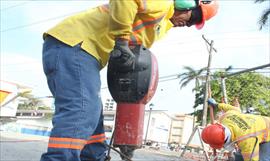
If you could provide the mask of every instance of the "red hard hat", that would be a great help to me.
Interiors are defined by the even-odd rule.
[[[219,149],[223,147],[225,139],[225,128],[220,124],[216,124],[209,125],[202,130],[201,136],[204,142],[208,144],[213,148],[215,149]]]
[[[202,0],[200,0],[199,4],[202,10],[202,19],[201,23],[195,25],[197,29],[201,29],[204,25],[205,21],[209,20],[211,18],[216,15],[219,6],[217,0],[208,1]]]

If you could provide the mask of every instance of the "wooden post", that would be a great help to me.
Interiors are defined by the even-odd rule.
[[[207,118],[207,110],[208,106],[207,99],[210,98],[211,98],[211,94],[210,77],[210,70],[212,58],[212,53],[214,41],[212,40],[211,39],[211,43],[209,43],[207,39],[203,36],[203,38],[206,42],[209,46],[210,45],[209,56],[208,61],[207,72],[205,84],[205,93],[204,98],[203,115],[202,126],[204,127],[206,126]],[[214,111],[212,106],[210,106],[210,116],[211,124],[214,124],[215,117],[214,116]],[[216,149],[213,149],[214,156],[218,155],[217,154]],[[217,159],[216,157],[214,161],[217,161]]]
[[[208,106],[207,102],[208,96],[209,91],[208,91],[210,84],[209,86],[210,76],[210,70],[212,58],[212,50],[214,50],[213,45],[214,41],[212,40],[210,44],[207,39],[206,39],[203,34],[202,36],[204,40],[205,40],[208,45],[210,45],[209,55],[208,59],[207,72],[205,83],[205,87],[204,100],[203,112],[202,121],[202,126],[205,127],[207,123],[207,112]]]

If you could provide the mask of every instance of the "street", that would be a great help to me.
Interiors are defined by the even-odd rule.
[[[47,137],[43,137],[30,135],[25,135],[17,134],[13,133],[1,132],[0,141],[0,161],[39,161],[41,154],[46,151],[47,145]],[[140,149],[135,151],[135,154],[133,160],[136,161],[183,161],[185,160],[180,160],[177,156],[181,155],[177,153],[173,154],[168,151],[168,153],[165,152],[147,149]],[[121,161],[121,160],[118,154],[112,150],[111,151],[111,161]]]

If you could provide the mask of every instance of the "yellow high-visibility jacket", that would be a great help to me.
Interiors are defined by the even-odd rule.
[[[251,154],[252,156],[252,161],[259,161],[259,145],[260,143],[269,142],[270,140],[270,118],[257,115],[247,114],[245,114],[241,113],[240,109],[236,107],[232,106],[228,104],[221,103],[217,105],[219,109],[225,111],[225,114],[220,118],[220,122],[224,125],[230,129],[232,135],[231,136],[232,141],[239,140],[237,143],[240,149],[245,161],[249,161]],[[255,137],[259,138],[258,139],[256,146],[255,144],[256,140]],[[253,148],[255,148],[253,154],[252,153]]]
[[[110,0],[109,4],[99,6],[77,14],[66,19],[45,33],[43,36],[50,35],[68,45],[73,46],[81,43],[81,48],[96,58],[100,62],[101,68],[105,66],[109,58],[109,54],[113,48],[115,38],[121,38],[128,39],[130,44],[143,44],[145,47],[150,48],[154,41],[165,35],[165,34],[173,25],[169,20],[172,16],[174,12],[174,7],[173,0]]]

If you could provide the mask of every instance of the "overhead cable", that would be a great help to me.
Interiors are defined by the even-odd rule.
[[[13,5],[7,7],[0,10],[1,12],[4,11],[17,7],[22,6],[30,2],[31,1],[35,1],[33,0],[28,0],[28,1],[20,3]]]
[[[39,24],[54,20],[65,17],[69,16],[76,13],[81,12],[82,11],[77,11],[75,12],[59,16],[46,19],[34,22],[29,24],[21,25],[9,28],[2,30],[1,29],[1,33],[2,33],[14,30],[28,27]]]

